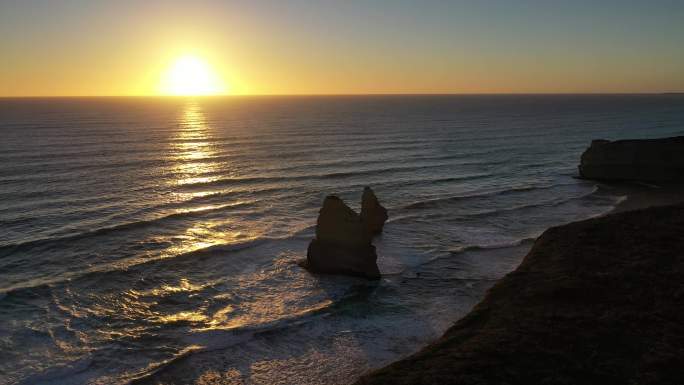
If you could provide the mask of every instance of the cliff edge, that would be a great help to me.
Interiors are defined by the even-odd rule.
[[[497,283],[471,312],[447,331],[442,338],[414,355],[362,377],[356,384],[363,385],[388,384],[602,384],[681,384],[684,374],[684,204],[619,213],[548,229],[536,242],[520,266]]]

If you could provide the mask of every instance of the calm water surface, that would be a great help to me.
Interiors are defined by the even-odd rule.
[[[436,337],[474,305],[495,280],[516,267],[534,239],[547,227],[610,211],[619,197],[597,192],[595,183],[575,179],[578,157],[593,138],[657,137],[684,134],[684,97],[674,95],[624,96],[476,96],[180,98],[0,99],[0,384],[119,384],[137,380],[144,383],[346,384],[364,372],[411,353]],[[338,194],[357,210],[363,185],[371,185],[391,215],[384,234],[376,240],[383,279],[375,284],[352,278],[310,275],[292,262],[304,257],[320,205],[327,194]]]

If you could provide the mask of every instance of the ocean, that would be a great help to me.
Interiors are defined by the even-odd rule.
[[[579,158],[592,139],[643,138],[684,135],[684,95],[473,95],[469,96],[384,96],[0,99],[0,384],[110,384],[141,383],[348,384],[365,372],[411,354],[439,336],[472,307],[497,280],[517,266],[538,235],[549,227],[609,212],[622,197],[576,177]],[[382,278],[378,283],[350,277],[311,275],[294,262],[305,257],[307,245],[313,236],[317,214],[325,195],[336,194],[358,211],[363,186],[371,186],[390,215],[383,234],[375,239]]]

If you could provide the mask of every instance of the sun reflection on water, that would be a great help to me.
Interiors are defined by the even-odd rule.
[[[179,177],[175,180],[176,184],[182,185],[200,183],[206,183],[218,179],[216,176],[207,176],[206,174],[217,171],[217,164],[211,160],[217,156],[211,136],[211,131],[200,105],[196,102],[190,101],[185,107],[178,122],[178,129],[172,141],[172,160],[177,164],[173,171]]]
[[[195,331],[229,330],[248,325],[264,324],[288,317],[296,317],[329,305],[328,302],[292,311],[291,305],[298,300],[295,293],[273,291],[270,281],[274,278],[275,272],[254,271],[226,288],[221,277],[203,272],[212,265],[194,266],[208,256],[222,256],[225,245],[228,254],[233,251],[232,246],[253,241],[263,236],[264,229],[255,227],[248,217],[259,200],[217,193],[203,183],[219,179],[230,173],[230,165],[217,158],[221,150],[217,146],[217,134],[206,117],[199,101],[189,101],[182,110],[177,120],[176,129],[170,139],[167,158],[171,175],[169,187],[176,195],[183,196],[181,207],[175,208],[173,214],[176,221],[172,233],[162,241],[169,243],[163,250],[164,257],[179,257],[178,264],[188,266],[187,270],[178,270],[143,290],[133,291],[129,294],[136,300],[130,303],[150,325],[189,328]],[[234,302],[234,291],[243,293],[238,304]],[[252,297],[253,290],[267,292],[263,295]],[[195,269],[202,272],[195,276]]]
[[[209,124],[199,102],[195,100],[189,100],[182,110],[177,121],[177,129],[171,138],[168,159],[172,165],[171,170],[173,177],[170,184],[178,186],[210,182],[218,178],[219,164],[214,160],[216,156],[215,141],[213,137],[213,129]],[[174,236],[173,241],[174,245],[165,251],[167,255],[173,256],[191,252],[224,243],[236,235],[216,229],[218,225],[230,222],[230,218],[221,218],[221,220],[202,220],[194,221],[180,234]],[[231,205],[221,204],[206,204],[201,206],[191,206],[178,209],[176,214],[211,212]],[[200,191],[192,194],[188,198],[201,197],[211,195],[211,191]]]

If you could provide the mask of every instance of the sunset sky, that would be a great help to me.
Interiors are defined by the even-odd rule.
[[[684,91],[684,0],[626,1],[570,1],[405,1],[401,0],[335,1],[132,1],[0,0],[0,96],[150,95],[182,93],[279,94],[454,93],[652,92]]]

